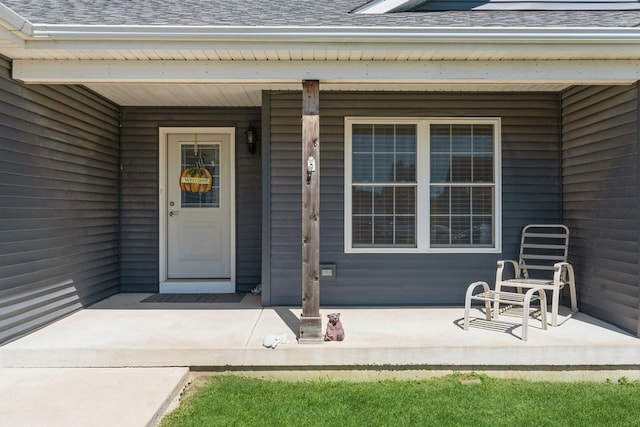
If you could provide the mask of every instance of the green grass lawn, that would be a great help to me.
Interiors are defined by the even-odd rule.
[[[451,375],[446,377],[417,381],[396,381],[388,380],[373,382],[321,381],[302,381],[298,382],[251,379],[234,376],[213,377],[209,382],[183,401],[178,409],[163,420],[162,427],[179,426],[401,426],[598,426],[640,426],[640,384],[623,379],[601,383],[536,382],[498,379],[476,375],[480,382],[475,384],[462,383],[462,375]]]

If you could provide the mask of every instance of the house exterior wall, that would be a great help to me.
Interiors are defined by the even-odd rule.
[[[121,205],[120,209],[121,229],[121,292],[158,292],[159,274],[159,197],[158,193],[159,167],[159,127],[236,127],[236,240],[237,290],[248,291],[260,283],[261,251],[261,166],[260,153],[251,156],[247,151],[244,133],[251,123],[254,128],[259,129],[261,116],[260,108],[122,108],[121,127]]]
[[[465,290],[470,282],[478,280],[494,281],[496,260],[516,257],[521,228],[528,223],[561,221],[560,99],[558,95],[541,93],[372,93],[320,92],[320,181],[321,185],[320,214],[320,262],[336,264],[337,276],[332,280],[321,280],[321,304],[362,305],[463,304]],[[503,254],[344,254],[344,120],[345,116],[368,117],[502,117],[502,166]],[[265,94],[265,118],[270,124],[268,131],[268,160],[270,174],[267,178],[270,200],[265,201],[266,251],[263,285],[266,289],[262,304],[280,305],[301,304],[301,128],[302,95],[298,92]]]
[[[564,218],[571,231],[570,259],[575,267],[580,310],[640,335],[639,314],[640,273],[639,269],[640,255],[640,199],[639,110],[640,95],[638,84],[631,86],[599,87],[576,87],[563,95],[563,172]]]
[[[10,63],[0,58],[0,222],[0,343],[10,340],[117,292],[118,282],[118,107],[82,88],[73,86],[22,85],[10,79]]]

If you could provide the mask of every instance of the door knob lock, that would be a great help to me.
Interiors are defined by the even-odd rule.
[[[169,214],[170,218],[171,217],[179,215],[179,212],[178,211],[170,211]]]

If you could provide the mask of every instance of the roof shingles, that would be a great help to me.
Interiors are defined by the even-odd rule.
[[[34,24],[99,25],[161,25],[184,26],[314,26],[445,27],[636,27],[640,25],[640,11],[465,11],[420,13],[411,12],[371,15],[349,13],[363,4],[364,0],[298,0],[294,1],[270,0],[108,0],[0,0],[5,5]]]

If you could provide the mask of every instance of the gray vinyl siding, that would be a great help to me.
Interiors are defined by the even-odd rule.
[[[638,132],[639,101],[638,86],[582,87],[571,89],[563,97],[563,168],[564,218],[572,233],[571,239],[570,258],[575,267],[580,310],[640,335],[638,320],[639,306],[639,248],[640,204]]]
[[[82,88],[75,86],[22,85],[10,79],[10,63],[0,58],[0,343],[8,341],[117,292],[118,283],[118,107]]]
[[[496,259],[516,257],[520,231],[525,224],[539,222],[556,222],[561,220],[560,97],[555,94],[527,93],[370,93],[320,92],[320,169],[321,199],[320,222],[321,244],[320,251],[321,263],[337,264],[336,280],[322,280],[320,293],[322,304],[358,305],[415,304],[446,305],[463,303],[465,289],[470,282],[478,280],[494,281]],[[344,120],[344,116],[429,117],[502,117],[503,207],[503,254],[344,254]],[[271,167],[269,190],[271,198],[265,210],[269,238],[270,275],[262,279],[269,293],[262,303],[276,305],[300,304],[301,298],[301,93],[272,93],[265,105],[270,105],[269,160]]]
[[[236,128],[236,244],[237,291],[248,291],[261,281],[261,168],[260,152],[252,156],[247,152],[244,133],[251,123],[256,130],[260,128],[261,114],[258,108],[142,108],[127,107],[122,109],[121,152],[122,165],[121,180],[121,292],[157,292],[159,280],[159,201],[158,197],[159,161],[159,127],[181,127],[200,126]]]

